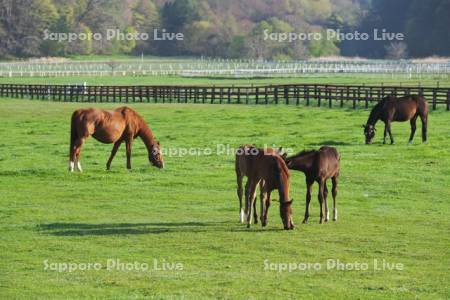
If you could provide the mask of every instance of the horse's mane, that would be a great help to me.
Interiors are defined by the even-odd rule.
[[[288,177],[289,179],[289,170],[286,164],[282,158],[276,155],[272,156],[274,157],[276,163],[275,168],[275,176],[278,184],[278,188],[280,195],[280,202],[289,197],[289,195],[285,195],[285,189],[284,184],[285,184],[282,179],[282,173],[284,173],[287,179]]]
[[[382,98],[372,109],[368,119],[367,124],[369,124],[374,125],[376,122],[377,121],[382,109],[386,103],[387,102],[393,100],[392,96],[387,96],[383,98]]]
[[[293,159],[305,156],[313,153],[317,151],[315,150],[304,150],[292,156],[287,158],[287,160],[292,159]]]

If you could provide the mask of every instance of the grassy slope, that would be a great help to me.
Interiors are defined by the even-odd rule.
[[[316,83],[321,84],[353,84],[392,85],[415,86],[419,85],[435,87],[439,84],[441,87],[450,86],[450,80],[448,76],[439,77],[439,76],[432,77],[426,76],[423,78],[414,78],[410,79],[403,75],[397,75],[393,77],[389,75],[358,74],[354,75],[344,74],[346,75],[329,74],[331,75],[324,75],[284,78],[235,79],[231,78],[188,78],[173,76],[124,77],[116,76],[90,77],[69,77],[47,78],[14,78],[0,77],[0,83],[45,84],[79,84],[85,82],[91,85],[179,85],[183,84],[188,85],[228,85],[232,84],[237,85],[266,84],[282,84],[307,83],[312,84]]]
[[[33,297],[80,298],[186,297],[255,298],[328,298],[448,298],[449,226],[450,170],[448,112],[433,112],[430,118],[430,139],[428,145],[421,145],[418,138],[413,146],[406,145],[409,131],[408,124],[395,124],[393,128],[397,146],[382,146],[378,135],[376,145],[364,146],[361,125],[369,112],[361,110],[327,109],[282,106],[132,105],[148,120],[164,147],[206,147],[221,143],[237,146],[242,143],[274,143],[299,150],[326,144],[336,144],[342,155],[342,172],[338,204],[340,220],[335,224],[318,225],[318,202],[313,200],[311,225],[300,225],[304,207],[304,180],[301,174],[293,173],[291,185],[297,229],[292,232],[282,232],[277,203],[273,202],[268,229],[262,230],[258,225],[250,230],[237,223],[238,216],[232,156],[166,157],[167,169],[160,171],[149,167],[142,143],[136,141],[133,158],[134,170],[129,172],[124,169],[125,161],[122,147],[111,172],[105,172],[104,166],[111,147],[89,139],[83,153],[84,174],[68,174],[66,170],[70,113],[79,105],[0,99],[0,228],[2,239],[0,246],[0,299]],[[44,272],[43,261],[48,258],[51,262],[104,262],[109,258],[150,263],[155,259],[184,263],[183,272],[163,272],[79,271],[71,273]],[[264,272],[264,261],[324,263],[329,257],[346,262],[370,262],[375,258],[404,264],[405,271],[344,271]]]

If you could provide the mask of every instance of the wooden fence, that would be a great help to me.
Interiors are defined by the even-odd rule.
[[[338,106],[343,107],[345,103],[349,103],[354,108],[362,106],[368,108],[371,102],[375,102],[387,95],[393,95],[400,96],[413,94],[424,95],[434,111],[439,106],[445,105],[447,110],[450,110],[450,88],[424,87],[374,86],[332,85],[305,84],[287,85],[245,86],[95,86],[73,85],[38,85],[0,84],[0,97],[26,98],[66,102],[94,102],[101,103],[105,102],[140,103],[200,103],[223,104],[281,104],[329,106],[329,107]]]

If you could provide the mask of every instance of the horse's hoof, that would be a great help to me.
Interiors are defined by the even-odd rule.
[[[308,224],[308,220],[303,220],[302,224]]]
[[[250,229],[251,227],[251,225],[249,224],[247,224],[247,228]]]

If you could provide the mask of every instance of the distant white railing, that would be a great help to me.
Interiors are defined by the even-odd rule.
[[[270,76],[297,76],[317,74],[381,74],[404,75],[411,77],[421,75],[450,75],[450,62],[428,63],[417,63],[410,61],[387,61],[383,60],[345,61],[311,61],[277,62],[233,60],[202,60],[187,61],[169,61],[147,60],[104,62],[95,61],[91,62],[82,61],[78,62],[52,62],[48,63],[36,62],[6,62],[0,63],[0,77],[52,77],[75,76],[149,76],[176,75],[193,77],[198,76],[222,76],[245,77]]]

